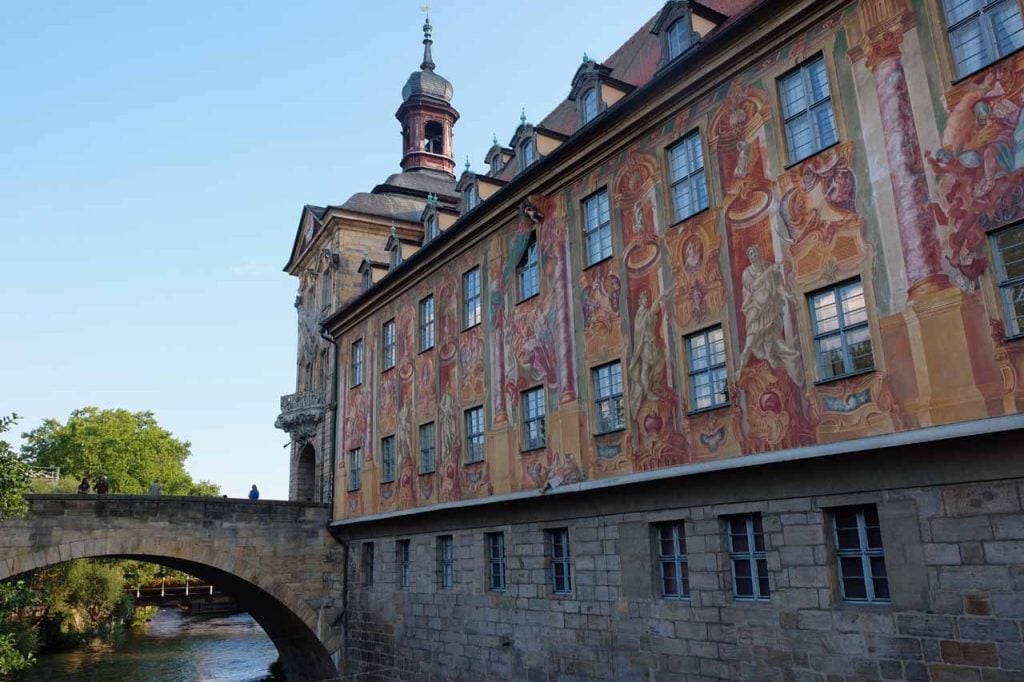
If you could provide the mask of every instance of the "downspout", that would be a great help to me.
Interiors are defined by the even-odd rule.
[[[329,515],[333,520],[335,486],[334,482],[337,465],[336,458],[337,454],[336,450],[337,436],[336,430],[339,380],[339,351],[337,343],[329,334],[325,328],[320,327],[320,336],[334,347],[333,358],[333,378],[330,393],[330,400],[329,405],[333,404],[330,434],[330,465],[328,502],[329,506]]]

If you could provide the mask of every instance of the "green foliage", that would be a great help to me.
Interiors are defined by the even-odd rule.
[[[27,504],[24,499],[23,495],[29,488],[29,467],[22,459],[17,456],[8,442],[0,440],[0,519],[23,514],[27,511]],[[8,416],[0,416],[0,434],[7,432],[16,422],[19,417],[15,414]]]
[[[86,407],[72,412],[65,424],[53,419],[46,419],[41,426],[24,435],[23,456],[38,466],[60,466],[62,475],[77,482],[87,476],[92,484],[102,474],[108,478],[111,494],[144,494],[153,480],[159,481],[164,495],[219,495],[219,487],[206,481],[194,482],[185,469],[184,462],[191,455],[189,443],[178,439],[159,425],[151,412],[131,412],[121,409],[102,410],[95,407]]]
[[[34,654],[38,647],[38,639],[31,615],[38,602],[38,596],[22,581],[0,582],[0,676],[30,667],[35,661]]]
[[[75,560],[35,571],[31,577],[33,590],[40,595],[40,607],[43,636],[47,647],[59,649],[72,647],[90,638],[107,634],[121,626],[132,622],[134,606],[133,601],[124,591],[124,576],[118,561],[98,560]]]

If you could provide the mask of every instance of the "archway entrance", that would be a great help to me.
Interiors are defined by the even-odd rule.
[[[315,448],[308,442],[299,453],[296,469],[294,499],[301,502],[313,502],[316,497],[316,457]]]

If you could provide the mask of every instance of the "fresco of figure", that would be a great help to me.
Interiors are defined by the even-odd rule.
[[[750,246],[747,250],[749,264],[742,274],[743,299],[741,308],[746,321],[746,341],[739,364],[744,367],[752,356],[766,361],[773,368],[784,367],[798,386],[804,383],[803,369],[799,352],[784,341],[784,321],[786,313],[786,301],[793,298],[785,286],[781,264],[764,262],[758,246]]]
[[[660,367],[665,357],[657,337],[657,301],[653,306],[649,304],[649,296],[647,291],[642,291],[639,295],[633,326],[634,334],[633,352],[629,363],[628,370],[631,383],[635,388],[630,395],[630,407],[631,417],[635,420],[644,401],[655,401],[660,397],[657,385]]]

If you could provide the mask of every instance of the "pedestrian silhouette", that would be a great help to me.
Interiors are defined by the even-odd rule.
[[[78,494],[88,494],[90,490],[90,485],[87,477],[84,477],[81,482],[78,488]]]
[[[95,492],[100,495],[104,495],[108,493],[109,489],[109,484],[108,479],[104,476],[100,476],[100,478],[96,481],[95,486]]]
[[[249,492],[248,496],[250,500],[259,500],[259,491],[256,485],[257,484],[253,484],[251,489]]]

